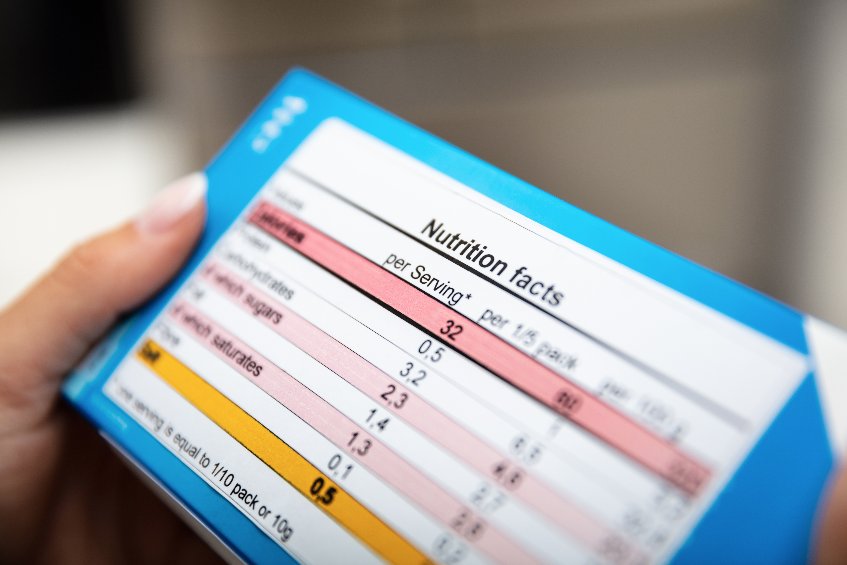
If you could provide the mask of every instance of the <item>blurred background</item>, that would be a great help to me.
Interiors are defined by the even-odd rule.
[[[827,320],[847,327],[847,52],[847,2],[758,0],[357,0],[175,0],[4,0],[0,9],[0,305],[6,303],[71,244],[134,213],[164,183],[206,163],[274,83],[293,65],[306,66],[488,161],[615,224]]]

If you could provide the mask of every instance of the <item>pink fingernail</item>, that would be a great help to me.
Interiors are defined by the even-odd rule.
[[[200,172],[196,172],[175,181],[157,194],[149,205],[136,220],[136,227],[140,232],[152,234],[165,232],[177,224],[186,214],[192,210],[204,199],[207,186],[206,176]]]

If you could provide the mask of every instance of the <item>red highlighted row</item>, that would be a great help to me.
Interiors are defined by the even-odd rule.
[[[710,470],[667,441],[521,351],[412,285],[323,233],[268,202],[261,202],[250,215],[250,222],[301,254],[414,322],[440,340],[597,437],[689,494],[697,494],[712,476]]]

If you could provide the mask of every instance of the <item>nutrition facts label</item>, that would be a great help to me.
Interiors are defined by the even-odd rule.
[[[307,562],[502,563],[554,562],[635,564],[666,561],[682,543],[807,370],[801,356],[746,327],[521,216],[340,120],[327,120],[312,134],[259,192],[105,385],[106,394],[294,558]]]

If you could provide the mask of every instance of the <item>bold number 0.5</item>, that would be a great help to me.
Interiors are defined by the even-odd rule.
[[[458,324],[452,320],[447,320],[445,326],[438,331],[452,341],[455,341],[457,336],[463,331],[462,325]]]

